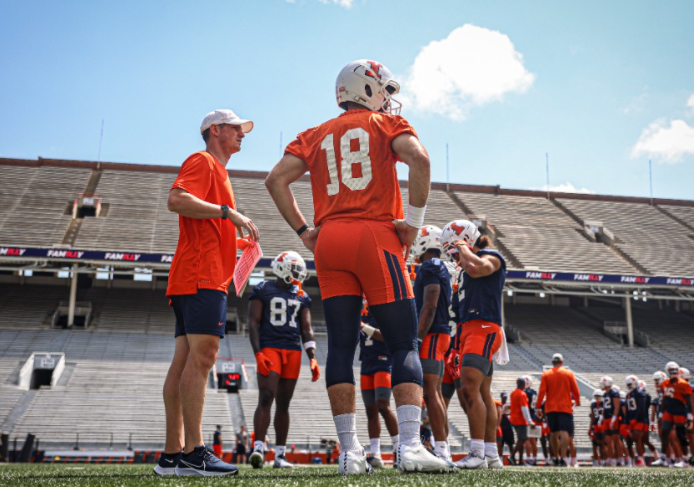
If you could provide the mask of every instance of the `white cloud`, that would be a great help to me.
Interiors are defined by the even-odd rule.
[[[578,189],[571,183],[564,183],[557,185],[549,185],[549,191],[552,192],[574,193],[587,194],[595,194],[595,191],[584,188]],[[534,190],[544,191],[548,191],[548,187],[545,183],[545,185],[538,187],[530,188]]]
[[[325,4],[332,3],[333,3],[345,8],[349,8],[353,5],[353,0],[319,0],[320,2]]]
[[[672,120],[669,125],[663,120],[657,120],[649,125],[642,133],[632,150],[631,156],[635,158],[644,155],[652,158],[658,162],[667,163],[675,163],[680,162],[685,155],[694,155],[694,128],[683,120]],[[694,103],[694,96],[688,101],[688,106]]]
[[[431,112],[446,116],[454,120],[465,120],[471,107],[502,100],[506,93],[525,93],[535,81],[535,75],[526,70],[523,64],[523,55],[517,51],[508,36],[502,33],[469,24],[465,24],[451,32],[447,38],[439,41],[432,41],[420,51],[409,70],[404,83],[403,98],[412,107],[423,112]]]

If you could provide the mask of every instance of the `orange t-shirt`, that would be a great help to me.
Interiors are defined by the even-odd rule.
[[[310,172],[315,215],[314,224],[318,227],[324,220],[335,219],[390,221],[403,218],[402,200],[395,166],[398,158],[391,148],[392,141],[401,134],[417,135],[408,122],[400,116],[362,110],[351,110],[316,127],[303,132],[287,146],[285,152],[296,156],[306,163]]]
[[[176,295],[195,294],[198,289],[211,289],[226,292],[232,279],[236,262],[236,230],[231,221],[219,219],[197,219],[179,216],[179,239],[170,269],[167,296]],[[235,200],[228,174],[224,166],[208,152],[198,152],[191,155],[183,164],[172,188],[180,188],[202,200],[217,205],[228,205],[235,210]]]
[[[529,425],[528,424],[522,411],[522,407],[529,407],[527,395],[524,390],[516,388],[510,395],[510,416],[509,418],[512,425],[519,426]]]
[[[540,408],[546,396],[545,409],[545,413],[560,412],[573,414],[572,397],[578,405],[580,401],[580,393],[576,379],[573,372],[563,367],[555,367],[544,372],[541,377],[541,382],[536,403]]]

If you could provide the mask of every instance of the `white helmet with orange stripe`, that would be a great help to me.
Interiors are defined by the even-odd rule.
[[[412,246],[410,253],[416,263],[419,263],[419,258],[428,250],[441,250],[440,246],[442,230],[438,227],[433,225],[426,225],[421,227],[416,240]]]
[[[272,262],[272,270],[274,274],[288,284],[292,284],[297,280],[300,284],[307,276],[307,268],[304,260],[297,252],[291,251],[286,251],[278,255]]]
[[[350,62],[338,74],[335,87],[337,104],[343,109],[347,109],[346,102],[353,102],[375,112],[383,112],[398,115],[402,105],[391,97],[400,91],[400,84],[396,82],[391,72],[383,65],[375,61],[363,59]]]

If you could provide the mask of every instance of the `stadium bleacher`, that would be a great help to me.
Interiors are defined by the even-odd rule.
[[[58,269],[67,265],[64,260],[53,263],[53,269],[35,268],[36,276],[20,276],[16,270],[0,270],[0,427],[12,412],[12,438],[34,431],[45,444],[72,445],[76,431],[83,442],[106,447],[112,433],[117,444],[126,445],[132,432],[135,446],[161,447],[163,436],[162,381],[173,352],[172,328],[173,316],[163,293],[164,277],[147,288],[121,278],[106,286],[89,275],[82,276],[77,293],[78,300],[92,303],[93,323],[88,330],[51,330],[48,323],[59,302],[68,300],[70,280],[54,277]],[[434,184],[431,190],[426,222],[442,227],[449,221],[471,215],[483,218],[512,269],[694,277],[694,203],[666,201],[652,206],[643,200],[586,195],[561,195],[493,188]],[[178,233],[177,216],[166,209],[166,196],[178,168],[164,168],[65,161],[0,161],[0,247],[66,247],[66,232],[72,221],[69,209],[76,196],[90,189],[108,208],[104,216],[83,218],[75,233],[71,249],[129,252],[173,253]],[[603,322],[626,320],[620,299],[608,306],[609,297],[588,306],[552,306],[542,301],[505,305],[505,320],[520,336],[520,342],[508,344],[512,362],[495,370],[495,393],[513,390],[517,376],[531,373],[537,379],[553,353],[560,352],[585,383],[594,387],[602,375],[611,374],[621,386],[625,374],[634,373],[650,382],[650,375],[671,359],[694,369],[694,307],[686,301],[681,305],[633,302],[634,329],[649,335],[650,346],[629,348],[602,333]],[[271,258],[285,250],[298,250],[306,260],[313,259],[281,217],[264,186],[264,173],[230,172],[239,210],[256,221],[265,256]],[[292,406],[290,442],[303,446],[308,430],[311,443],[335,436],[323,381],[312,383],[305,365]],[[15,387],[18,366],[36,351],[64,352],[68,368],[57,386],[26,392]],[[234,414],[227,396],[210,389],[204,427],[211,433],[213,424],[222,424],[228,432],[244,419],[251,424],[258,392],[252,388],[240,391],[241,415]],[[239,322],[238,331],[223,341],[219,355],[245,359],[253,386],[254,358],[246,333],[249,288],[243,297],[229,296],[228,313]],[[320,294],[315,287],[307,289],[313,300],[312,316],[316,324],[319,362],[324,366],[327,348]],[[291,185],[297,202],[309,222],[314,218],[310,182],[306,179]],[[599,221],[616,237],[613,246],[589,238],[582,223]],[[454,430],[468,436],[468,420],[453,398],[450,413]],[[586,431],[589,399],[584,397],[582,406],[576,411],[577,431]],[[365,442],[365,413],[358,397],[359,435]],[[578,447],[588,448],[587,436],[577,435]],[[407,204],[407,187],[402,187],[403,205]],[[136,371],[125,381],[124,371]],[[0,254],[4,264],[13,262]]]

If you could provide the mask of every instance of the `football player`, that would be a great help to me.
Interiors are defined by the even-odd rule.
[[[370,443],[370,455],[367,459],[373,468],[380,469],[384,467],[380,445],[381,427],[379,414],[383,419],[392,441],[394,455],[397,455],[398,443],[398,429],[397,418],[390,408],[392,363],[392,357],[384,342],[376,321],[369,311],[368,304],[364,300],[364,308],[362,312],[362,325],[360,333],[360,349],[361,373],[360,380],[362,397],[366,410]]]
[[[277,279],[263,281],[255,286],[249,298],[249,337],[257,361],[258,403],[254,417],[254,430],[258,439],[265,438],[270,423],[271,407],[275,403],[274,425],[276,437],[274,468],[292,468],[291,464],[285,459],[286,443],[289,425],[289,407],[300,372],[302,344],[309,359],[313,382],[318,381],[320,370],[315,354],[316,344],[311,324],[310,308],[312,300],[299,287],[307,275],[306,263],[297,252],[287,251],[278,255],[272,262],[272,271]],[[261,468],[264,464],[265,442],[255,440],[249,461],[254,468]]]
[[[616,466],[618,459],[623,459],[621,444],[621,440],[619,437],[619,413],[621,409],[621,404],[619,392],[613,385],[613,380],[610,376],[605,376],[600,379],[600,386],[603,391],[603,410],[602,427],[605,437],[606,454],[608,463],[612,466]]]
[[[648,433],[648,407],[646,393],[639,385],[639,381],[637,377],[633,375],[628,375],[625,381],[628,390],[626,400],[626,418],[628,422],[631,436],[636,445],[636,458],[635,465],[639,467],[645,466],[644,457],[645,450],[644,439],[644,433]]]
[[[418,331],[419,351],[424,380],[424,396],[429,416],[432,433],[434,437],[434,451],[439,456],[450,461],[450,453],[447,442],[448,434],[448,421],[441,386],[444,369],[445,357],[450,348],[451,341],[449,319],[449,308],[451,301],[451,278],[448,268],[441,259],[441,250],[440,245],[441,229],[432,225],[426,225],[421,228],[417,239],[411,249],[411,255],[416,263],[420,264],[413,287],[419,320]]]
[[[590,424],[588,434],[591,439],[593,451],[593,466],[602,466],[604,458],[604,453],[603,449],[604,443],[604,437],[600,423],[603,414],[602,407],[603,391],[599,389],[595,389],[593,392],[593,400],[590,405],[590,414],[589,412]]]
[[[686,429],[686,435],[688,442],[691,454],[689,458],[689,464],[694,467],[694,424],[689,424]],[[680,369],[680,378],[690,384],[691,374],[689,369],[682,367]]]
[[[659,459],[659,454],[657,450],[650,440],[650,433],[653,427],[652,410],[652,399],[651,395],[647,391],[647,386],[645,381],[639,379],[639,388],[643,390],[645,394],[646,408],[646,418],[648,423],[648,427],[646,431],[642,432],[643,444],[648,447],[654,459]]]
[[[671,442],[671,433],[673,429],[680,442],[672,441],[672,445],[677,459],[673,466],[677,468],[682,468],[686,465],[682,458],[687,444],[686,429],[692,427],[692,388],[689,383],[679,376],[680,368],[676,362],[668,362],[666,369],[669,378],[660,385],[663,393],[663,407],[661,443],[663,455],[667,454],[667,449]],[[652,465],[659,465],[653,461]]]
[[[537,402],[537,391],[533,389],[533,378],[529,375],[523,376],[526,385],[525,390],[530,408],[530,412],[533,423],[537,428],[541,428],[542,422],[537,416],[536,412]],[[537,445],[537,437],[533,436],[530,436],[527,443],[526,454],[526,463],[533,465],[537,465],[538,446]]]
[[[393,358],[392,384],[397,410],[399,437],[398,468],[404,472],[449,472],[453,465],[428,451],[421,444],[420,433],[423,376],[417,348],[417,317],[412,286],[407,274],[405,258],[423,224],[430,183],[430,159],[411,125],[398,114],[400,106],[393,98],[401,87],[386,67],[374,61],[358,60],[346,65],[338,75],[335,86],[337,104],[344,112],[340,116],[301,133],[286,147],[284,155],[267,177],[266,185],[281,214],[309,250],[313,251],[325,313],[328,336],[326,383],[336,429],[342,448],[338,471],[342,474],[363,474],[372,470],[356,433],[354,372],[352,365],[358,341],[363,294],[367,300]],[[312,190],[315,228],[309,228],[289,186],[309,171]],[[397,160],[409,165],[408,209],[405,219],[396,168]]]
[[[459,354],[461,365],[461,383],[469,420],[471,436],[470,453],[457,464],[460,468],[470,469],[485,468],[502,468],[495,439],[497,422],[496,409],[491,393],[493,369],[492,360],[496,359],[498,363],[508,363],[508,355],[504,333],[501,324],[501,297],[506,275],[506,264],[502,254],[490,248],[491,240],[486,236],[482,236],[476,225],[468,220],[456,220],[446,225],[441,236],[442,253],[453,258],[461,269],[458,282],[459,318]]]

